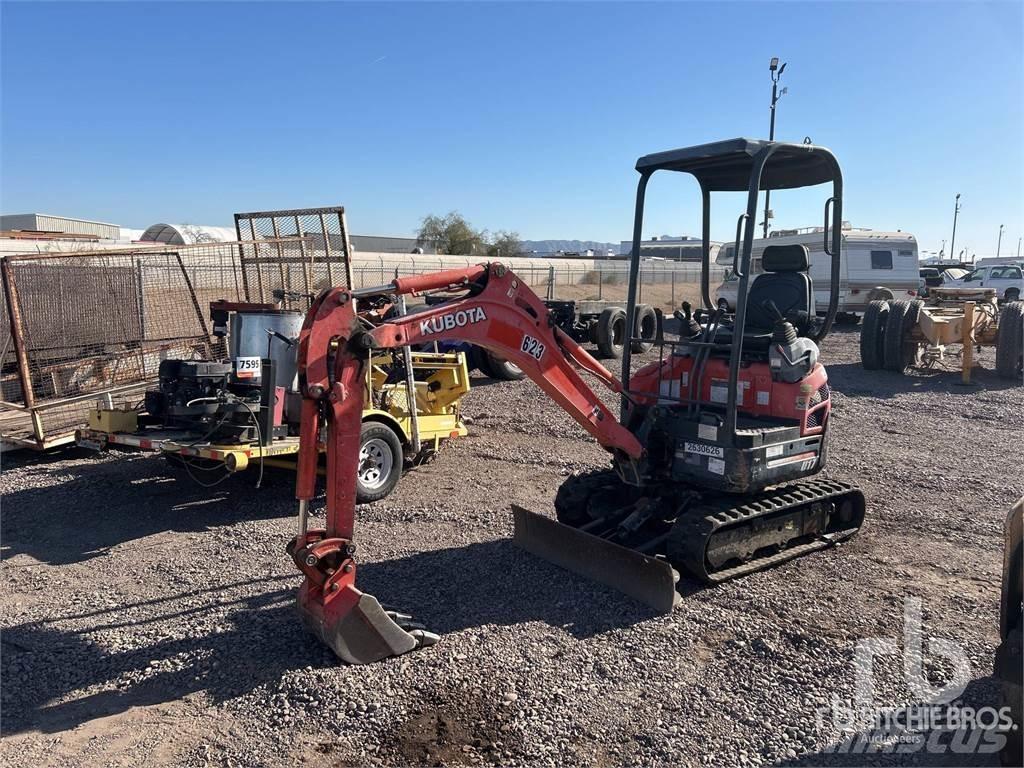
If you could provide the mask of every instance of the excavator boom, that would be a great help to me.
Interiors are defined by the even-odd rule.
[[[307,626],[348,663],[366,663],[399,654],[437,639],[403,614],[383,609],[376,599],[356,588],[354,525],[359,436],[364,393],[363,366],[372,350],[448,340],[471,342],[514,363],[614,456],[626,483],[637,476],[628,470],[644,454],[642,445],[583,380],[580,371],[587,371],[615,395],[623,393],[619,381],[600,363],[552,323],[544,302],[514,273],[499,262],[409,278],[399,278],[388,285],[355,291],[336,288],[324,292],[312,305],[300,334],[298,364],[303,399],[296,493],[300,505],[299,530],[287,549],[306,578],[299,594],[299,607]],[[593,564],[603,562],[602,547],[609,561],[627,565],[628,577],[619,587],[642,598],[646,590],[657,594],[646,601],[666,611],[675,604],[675,571],[663,561],[632,551],[517,508],[515,541],[527,550],[575,570],[571,564],[552,557],[551,528],[564,528],[575,544],[562,550],[584,552],[597,579],[615,585],[613,577]],[[369,326],[356,315],[359,298],[383,293],[417,295],[434,291],[457,291],[458,295],[421,311]],[[319,438],[326,443],[327,481],[326,528],[307,529],[307,509],[315,491]]]

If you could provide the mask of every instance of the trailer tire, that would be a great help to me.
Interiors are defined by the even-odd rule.
[[[1020,384],[1024,375],[1024,326],[1024,302],[1017,301],[1006,304],[1001,311],[1000,315],[996,348],[996,372],[1001,378],[1015,380]]]
[[[356,482],[356,503],[371,503],[387,497],[397,485],[401,477],[404,459],[402,446],[397,434],[387,425],[379,422],[370,421],[363,423],[360,433],[359,459]]]
[[[471,345],[468,356],[468,364],[471,370],[475,369],[487,376],[492,377],[489,367],[488,355],[485,349],[475,345]]]
[[[624,309],[617,307],[608,307],[602,311],[597,322],[597,344],[600,354],[606,358],[621,358],[625,344],[627,340],[626,315]]]
[[[889,305],[887,301],[878,300],[869,302],[863,317],[860,335],[860,350],[862,366],[865,370],[877,370],[882,368],[883,360],[883,347],[884,335],[889,313]]]
[[[486,364],[492,378],[508,381],[518,381],[524,378],[525,374],[519,366],[494,354],[484,350],[483,355],[486,359]]]
[[[634,336],[639,337],[644,340],[636,342],[631,342],[631,350],[635,353],[641,353],[649,351],[657,334],[657,316],[652,306],[645,304],[636,305]]]
[[[883,368],[901,374],[909,367],[920,361],[920,345],[916,342],[907,340],[911,332],[917,324],[923,302],[899,300],[889,303],[889,314],[887,319],[883,343]]]
[[[1004,300],[1009,303],[1016,302],[1020,300],[1020,291],[1015,288],[1010,288],[1005,291],[1004,296]]]

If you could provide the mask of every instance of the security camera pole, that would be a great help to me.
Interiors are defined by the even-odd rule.
[[[778,57],[773,57],[770,61],[770,71],[773,84],[770,117],[770,129],[769,140],[774,141],[776,106],[777,102],[787,93],[788,89],[784,87],[780,92],[778,89],[778,83],[787,63],[782,63],[780,68]],[[765,211],[763,225],[763,237],[768,238],[770,207],[770,190],[765,190]]]

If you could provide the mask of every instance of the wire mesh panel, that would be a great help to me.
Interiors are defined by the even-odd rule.
[[[3,401],[0,405],[0,438],[42,447],[69,440],[74,430],[86,422],[88,411],[100,396],[109,395],[113,402],[136,403],[157,375],[163,359],[220,359],[227,356],[223,340],[210,335],[209,304],[217,300],[246,301],[242,251],[304,249],[309,244],[297,238],[250,243],[209,243],[185,246],[140,246],[129,249],[52,254],[23,254],[4,257],[0,373]],[[306,288],[299,269],[286,270],[282,290],[301,292]]]
[[[246,300],[257,302],[279,302],[287,309],[307,309],[316,294],[328,287],[352,287],[351,247],[343,207],[318,208],[239,213],[234,214]]]

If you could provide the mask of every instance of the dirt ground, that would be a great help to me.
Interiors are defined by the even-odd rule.
[[[657,616],[629,599],[537,560],[512,546],[510,502],[549,513],[556,488],[568,474],[606,464],[604,452],[529,382],[497,383],[480,378],[465,403],[472,434],[448,446],[435,462],[407,474],[391,499],[359,510],[360,587],[410,612],[443,637],[436,646],[367,667],[345,667],[301,629],[292,605],[298,578],[283,549],[295,526],[288,476],[276,475],[258,492],[251,473],[208,490],[195,487],[156,458],[125,454],[3,455],[2,494],[2,762],[14,766],[293,766],[538,764],[641,765],[997,764],[992,754],[833,754],[840,732],[818,710],[854,694],[854,646],[860,639],[885,636],[901,646],[906,598],[920,599],[925,647],[924,675],[936,685],[950,678],[936,641],[948,638],[966,650],[970,682],[961,698],[975,707],[993,703],[992,657],[997,635],[1002,520],[1023,489],[1024,389],[994,377],[992,354],[982,354],[974,385],[960,386],[957,373],[942,370],[905,377],[859,368],[856,331],[838,330],[823,347],[834,395],[829,477],[857,483],[868,497],[868,519],[852,542],[716,588],[682,582],[683,602],[671,615]],[[876,662],[874,700],[885,707],[915,701],[894,657]]]

